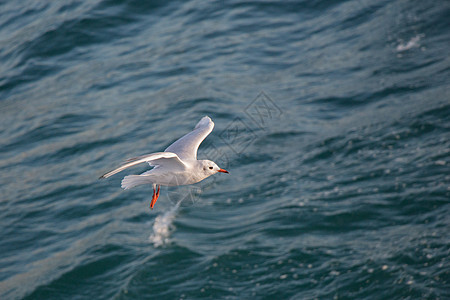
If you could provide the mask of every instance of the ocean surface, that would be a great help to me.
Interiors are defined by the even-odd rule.
[[[38,1],[0,1],[0,299],[450,299],[450,3],[446,1],[399,0],[229,1],[180,1],[96,0]],[[199,148],[199,159],[211,159],[231,174],[217,174],[193,186],[164,187],[153,211],[148,208],[153,189],[150,185],[124,191],[119,186],[124,175],[141,173],[151,168],[143,164],[101,181],[98,177],[131,157],[161,151],[188,131],[205,115],[212,117],[216,128]]]

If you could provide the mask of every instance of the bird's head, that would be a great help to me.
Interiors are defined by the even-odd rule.
[[[220,168],[217,164],[212,161],[208,160],[201,160],[200,163],[201,167],[201,171],[205,176],[205,178],[210,176],[219,172],[224,173],[229,173],[229,172],[225,170]]]

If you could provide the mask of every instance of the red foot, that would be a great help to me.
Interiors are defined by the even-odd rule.
[[[158,199],[160,192],[160,187],[159,185],[157,191],[153,190],[153,196],[150,204],[150,208],[153,209],[154,205]]]

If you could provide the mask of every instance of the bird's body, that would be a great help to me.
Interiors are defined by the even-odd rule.
[[[218,167],[214,162],[207,160],[197,160],[197,150],[202,141],[210,134],[214,127],[214,122],[207,116],[202,118],[193,130],[173,143],[163,152],[154,153],[141,156],[127,160],[123,165],[101,176],[100,178],[107,178],[129,167],[146,162],[155,168],[138,175],[129,175],[124,177],[121,184],[123,189],[129,189],[139,185],[148,184],[152,184],[154,189],[153,197],[150,205],[151,209],[159,196],[159,190],[161,185],[166,186],[173,186],[193,184],[199,182],[208,177],[218,172],[228,173],[227,171]]]

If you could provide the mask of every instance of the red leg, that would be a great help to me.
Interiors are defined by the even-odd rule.
[[[153,209],[154,205],[158,199],[160,191],[160,186],[158,186],[157,192],[154,188],[152,200],[150,204],[150,208]]]
[[[154,199],[156,195],[156,192],[154,187],[153,192],[152,199],[150,203],[150,207],[152,210],[152,204]]]

